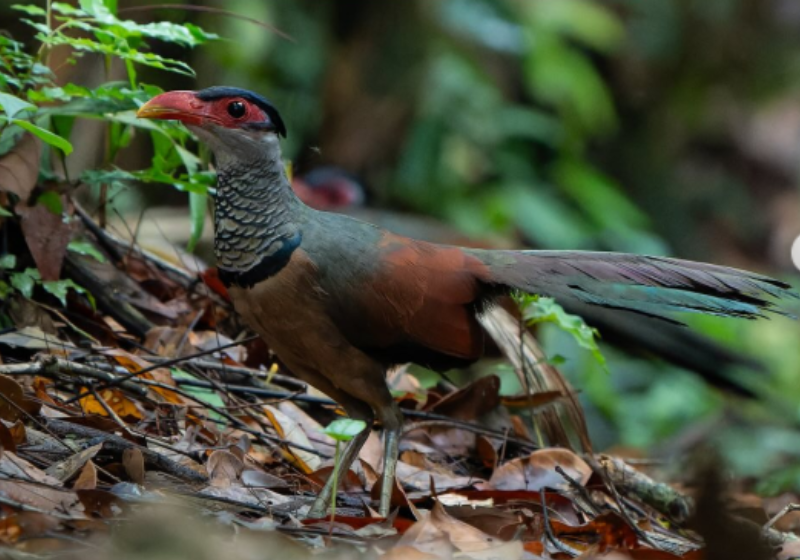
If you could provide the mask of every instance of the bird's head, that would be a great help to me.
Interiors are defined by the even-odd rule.
[[[144,118],[180,121],[196,134],[198,138],[208,144],[217,157],[218,162],[275,156],[279,157],[278,141],[280,136],[286,136],[286,128],[276,108],[265,98],[247,90],[230,87],[216,86],[197,91],[171,91],[158,95],[143,105],[137,112],[137,117]]]

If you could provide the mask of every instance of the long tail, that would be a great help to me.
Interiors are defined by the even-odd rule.
[[[752,319],[763,317],[767,311],[788,316],[792,315],[777,307],[774,299],[799,297],[788,284],[772,278],[743,270],[704,263],[661,257],[651,257],[618,253],[567,251],[469,251],[488,267],[490,284],[524,292],[543,295],[565,300],[575,299],[603,307],[624,309],[673,321],[669,313],[684,311]]]

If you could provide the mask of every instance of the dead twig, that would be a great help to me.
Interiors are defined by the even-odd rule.
[[[618,506],[620,514],[641,541],[646,543],[655,549],[661,550],[660,544],[650,538],[649,534],[641,529],[636,522],[632,519],[614,482],[610,477],[605,467],[598,462],[594,457],[588,457],[587,462],[592,468],[595,473],[602,479],[606,487],[611,493]]]
[[[597,455],[596,457],[584,456],[593,461],[588,461],[590,465],[596,458],[596,464],[616,487],[622,488],[626,495],[631,494],[656,510],[668,516],[677,523],[685,523],[690,516],[693,509],[693,502],[690,498],[683,495],[667,484],[661,483],[632,468],[620,459],[605,455]]]
[[[239,366],[232,366],[211,360],[195,359],[184,362],[196,367],[222,372],[226,374],[233,374],[260,380],[272,380],[282,385],[295,387],[302,390],[307,389],[307,384],[296,378],[278,373],[273,373],[251,368]],[[148,356],[143,359],[154,364],[161,364],[161,365],[173,359],[156,356]]]
[[[209,479],[204,475],[186,466],[180,464],[166,457],[147,448],[135,444],[115,434],[111,434],[97,429],[57,419],[45,419],[46,426],[51,432],[61,436],[75,436],[85,438],[97,443],[102,442],[105,450],[121,454],[124,450],[135,448],[142,452],[146,464],[152,468],[165,472],[190,483],[206,483]]]
[[[56,373],[71,376],[76,375],[119,385],[121,389],[141,397],[147,397],[147,390],[140,385],[122,380],[112,374],[87,365],[50,355],[40,355],[35,361],[21,364],[0,365],[0,373],[11,376],[24,375],[37,375],[48,376]],[[83,397],[79,395],[71,400],[78,400]]]
[[[159,368],[172,366],[183,362],[190,359],[211,354],[229,348],[237,346],[258,338],[257,334],[239,341],[236,341],[213,348],[182,357],[169,359],[164,362],[148,367],[120,376],[97,387],[96,390],[102,390],[120,385],[132,379]],[[80,395],[65,401],[65,404],[70,404],[80,399]]]
[[[556,472],[569,483],[570,487],[578,494],[578,498],[577,503],[589,514],[593,516],[597,516],[601,514],[601,510],[592,498],[585,486],[581,484],[567,473],[562,467],[557,465],[555,468]]]
[[[561,552],[576,557],[581,555],[580,551],[571,547],[570,547],[558,539],[553,532],[550,523],[545,492],[543,488],[540,492],[544,527],[545,533],[548,540]]]

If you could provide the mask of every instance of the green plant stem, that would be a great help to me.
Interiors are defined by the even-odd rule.
[[[331,532],[332,530],[333,524],[335,517],[338,480],[338,476],[340,465],[340,447],[341,443],[337,438],[336,442],[334,462],[334,468],[332,474],[333,478],[331,500]]]

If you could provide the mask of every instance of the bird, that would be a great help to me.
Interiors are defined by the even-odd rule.
[[[758,360],[731,349],[706,336],[686,328],[682,325],[668,324],[660,320],[574,301],[564,303],[565,311],[579,316],[590,326],[602,334],[602,340],[634,356],[657,357],[667,362],[695,373],[711,385],[733,395],[754,398],[755,394],[746,380],[731,374],[739,369],[761,374],[768,374],[766,366]],[[317,209],[339,212],[370,222],[396,233],[430,242],[462,245],[475,248],[506,248],[514,242],[507,239],[468,236],[434,218],[370,207],[366,206],[366,190],[357,177],[336,166],[322,166],[292,177],[292,187],[304,203]]]
[[[293,374],[338,402],[350,417],[371,425],[377,419],[384,433],[384,463],[380,489],[379,515],[389,515],[403,417],[385,382],[386,371],[409,361],[440,371],[468,365],[482,356],[485,336],[478,319],[500,297],[517,292],[633,312],[677,323],[674,313],[684,311],[751,319],[763,317],[770,312],[787,315],[777,301],[797,296],[787,283],[763,275],[723,266],[664,257],[605,252],[471,249],[407,238],[344,215],[316,210],[302,203],[291,188],[279,144],[288,131],[276,107],[267,98],[248,90],[227,86],[214,86],[196,91],[178,90],[158,94],[138,108],[137,117],[180,121],[214,153],[217,179],[214,218],[214,248],[220,280],[226,285],[236,311],[269,346]],[[368,437],[367,428],[350,440],[340,459],[339,477],[343,479]],[[309,509],[308,517],[323,517],[332,499],[333,481],[330,477]]]

